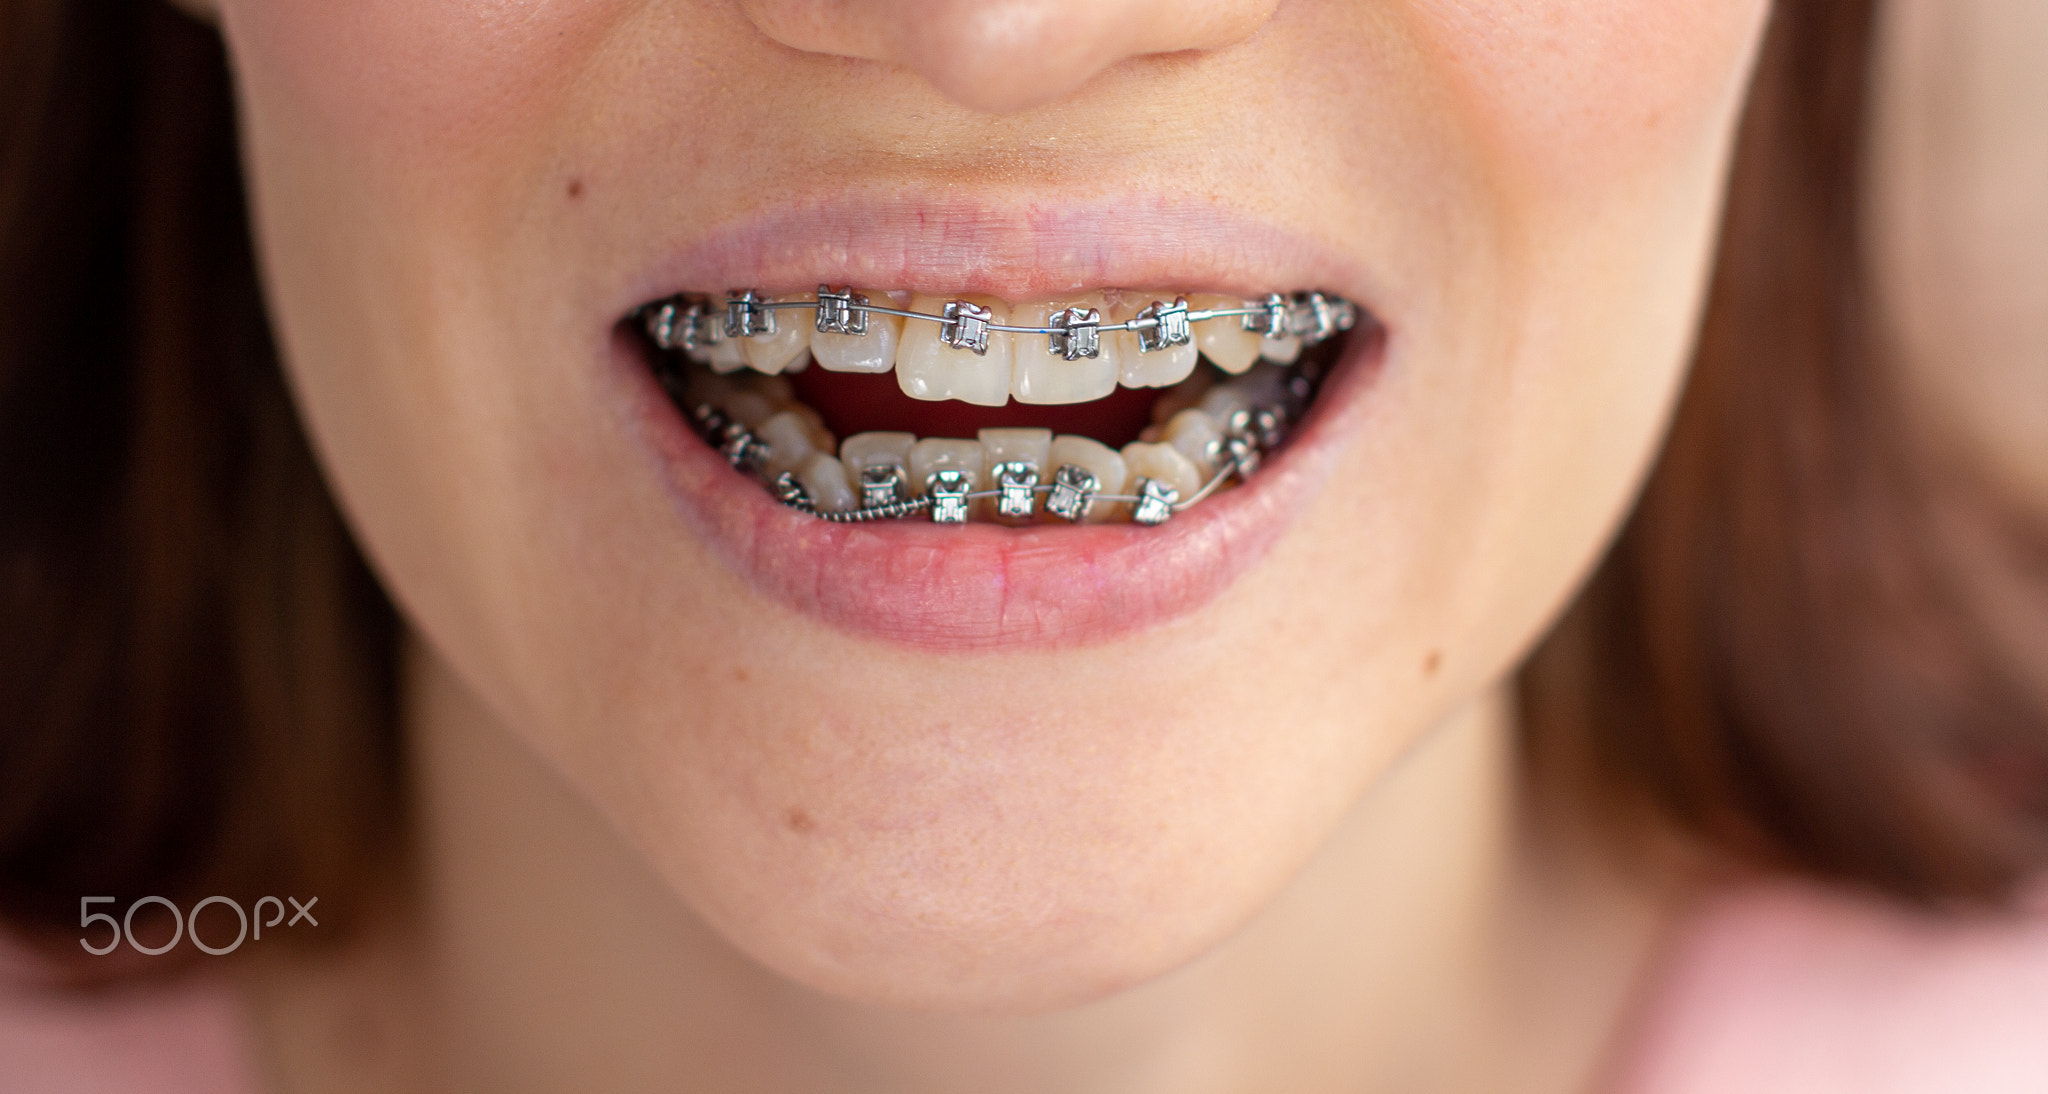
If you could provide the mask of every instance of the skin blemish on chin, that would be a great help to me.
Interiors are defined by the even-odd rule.
[[[791,807],[785,815],[785,823],[790,830],[798,834],[807,834],[816,830],[817,824],[813,817],[801,807]]]
[[[733,670],[732,677],[735,682],[740,683],[747,683],[750,679],[750,675],[747,669],[743,666],[736,666]]]
[[[1442,651],[1433,649],[1426,656],[1423,663],[1423,673],[1425,677],[1432,677],[1439,671],[1442,661]]]
[[[580,199],[583,195],[584,191],[584,185],[581,179],[571,179],[568,183],[566,188],[567,196],[572,200]]]

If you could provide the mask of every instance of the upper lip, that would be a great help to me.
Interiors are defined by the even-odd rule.
[[[1015,302],[1104,287],[1256,294],[1303,289],[1334,291],[1360,304],[1385,323],[1384,292],[1360,262],[1306,234],[1235,212],[1221,203],[1156,196],[1077,198],[1036,193],[962,195],[921,189],[869,186],[840,189],[770,205],[718,226],[650,262],[616,303],[615,315],[670,293],[745,288],[770,293],[813,290],[819,284],[938,293],[984,293]]]

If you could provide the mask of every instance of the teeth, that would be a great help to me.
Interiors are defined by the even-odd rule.
[[[1191,375],[1198,361],[1198,347],[1192,342],[1146,352],[1140,351],[1138,335],[1133,331],[1121,331],[1112,335],[1118,347],[1120,365],[1119,382],[1126,388],[1167,387],[1181,383]],[[1155,296],[1126,294],[1123,301],[1113,310],[1113,322],[1128,322],[1141,310],[1157,300]],[[1173,302],[1170,295],[1165,302]],[[1211,321],[1211,326],[1222,321]]]
[[[1285,398],[1287,375],[1283,367],[1272,363],[1263,363],[1240,377],[1229,382],[1230,386],[1242,392],[1253,405],[1262,406],[1276,405]]]
[[[901,307],[940,320],[866,313],[864,329],[855,335],[850,290],[769,297],[734,290],[714,323],[701,299],[672,298],[633,312],[659,350],[680,351],[703,367],[657,361],[654,378],[683,406],[699,434],[741,471],[759,476],[777,499],[839,523],[923,516],[939,525],[992,518],[1016,525],[1042,520],[1164,522],[1183,506],[1255,474],[1314,396],[1321,365],[1292,368],[1308,341],[1299,334],[1266,338],[1266,332],[1350,330],[1350,321],[1326,317],[1316,294],[1269,295],[1254,302],[1211,293],[1168,302],[1151,293],[1093,293],[1010,308],[992,297],[862,293],[875,306]],[[1008,402],[1067,404],[1103,399],[1120,386],[1162,388],[1151,402],[1151,423],[1119,453],[1090,438],[1033,428],[985,428],[972,440],[870,431],[838,442],[815,410],[796,399],[788,375],[816,360],[830,372],[897,372],[900,389],[913,398],[1001,406]],[[1188,320],[1188,313],[1252,309],[1255,316]],[[995,327],[1050,328],[1050,333],[1020,334]],[[1101,330],[1135,320],[1148,324],[1139,330]],[[1202,355],[1218,367],[1196,371]]]
[[[1152,417],[1154,422],[1162,425],[1180,411],[1198,405],[1201,399],[1215,384],[1213,372],[1205,370],[1192,375],[1186,380],[1163,392],[1156,401],[1152,409]]]
[[[1122,453],[1128,476],[1126,493],[1136,494],[1139,481],[1147,478],[1161,481],[1174,488],[1182,499],[1191,497],[1200,490],[1205,478],[1192,461],[1171,445],[1134,442],[1125,446]]]
[[[1241,411],[1249,411],[1255,404],[1246,388],[1239,383],[1227,383],[1215,386],[1206,393],[1198,404],[1199,409],[1226,431],[1229,427],[1235,414]]]
[[[987,466],[992,467],[1003,462],[1018,462],[1027,463],[1038,469],[1043,480],[1053,436],[1050,430],[1038,428],[989,428],[978,431],[978,438]]]
[[[1030,404],[1063,404],[1090,401],[1110,395],[1118,385],[1121,357],[1119,340],[1114,332],[1097,335],[1097,356],[1068,360],[1054,348],[1051,336],[1015,335],[1015,361],[1011,391],[1020,402]],[[1071,308],[1093,310],[1098,325],[1109,321],[1107,301],[1099,292],[1068,300],[1027,305],[1017,310],[1009,321],[1011,325],[1037,327],[1053,326],[1052,317]]]
[[[775,330],[773,334],[748,336],[733,340],[740,345],[745,364],[759,373],[778,374],[807,351],[811,342],[812,312],[800,309],[779,309],[768,313],[774,316]],[[812,299],[811,294],[799,293],[766,298],[768,302],[786,302]]]
[[[1217,465],[1216,457],[1221,447],[1223,432],[1216,420],[1202,410],[1190,408],[1174,415],[1164,428],[1164,441],[1193,463],[1204,481],[1215,473]]]
[[[1299,357],[1304,347],[1303,339],[1296,334],[1277,339],[1261,338],[1260,354],[1264,360],[1284,365],[1294,363]]]
[[[1125,459],[1116,450],[1087,437],[1076,435],[1059,435],[1051,441],[1045,464],[1054,470],[1067,465],[1079,466],[1094,475],[1103,494],[1123,494],[1128,475]],[[1098,523],[1114,519],[1118,516],[1122,505],[1097,501],[1091,508],[1086,519],[1087,523]]]
[[[920,400],[954,399],[984,406],[1003,406],[1010,397],[1015,336],[999,332],[989,332],[986,354],[976,354],[971,349],[953,347],[940,339],[941,325],[921,320],[906,325],[897,354],[895,371],[903,393]],[[993,324],[1009,325],[1008,308],[1000,301],[982,295],[959,298],[990,309]],[[908,310],[929,314],[941,314],[949,299],[921,294],[913,297]]]
[[[1011,397],[1028,404],[1066,404],[1107,397],[1116,387],[1172,387],[1190,378],[1199,357],[1206,357],[1225,373],[1241,374],[1262,360],[1285,366],[1298,360],[1307,342],[1299,335],[1269,338],[1230,316],[1183,325],[1192,341],[1143,352],[1139,331],[1098,331],[1093,354],[1070,359],[1058,348],[1061,338],[988,331],[985,354],[948,344],[940,323],[868,312],[865,334],[816,333],[814,309],[790,308],[767,311],[776,328],[773,334],[726,337],[723,316],[712,317],[701,336],[719,339],[687,354],[720,375],[746,368],[767,375],[801,371],[813,358],[830,371],[872,373],[895,371],[904,394],[923,400],[953,399],[985,406],[1001,406]],[[989,296],[944,297],[921,293],[906,300],[875,292],[860,294],[873,301],[892,300],[924,315],[940,315],[954,299],[986,308],[990,324],[1047,327],[1069,309],[1092,309],[1105,327],[1128,322],[1159,300],[1157,294],[1119,291],[1030,303],[1014,309]],[[1247,306],[1245,299],[1221,294],[1196,294],[1186,299],[1190,311],[1233,310]],[[762,303],[810,303],[813,294],[791,293],[764,299]]]
[[[916,442],[911,448],[909,461],[910,487],[913,496],[922,496],[926,491],[926,484],[933,473],[942,470],[957,470],[967,473],[970,491],[981,490],[986,480],[984,451],[979,441],[944,438],[927,438]]]
[[[848,437],[840,446],[840,459],[851,479],[857,482],[864,471],[872,467],[891,466],[902,468],[907,483],[909,479],[910,453],[918,438],[908,432],[865,432]]]
[[[707,402],[719,408],[729,417],[751,428],[757,427],[775,413],[787,399],[778,400],[771,394],[753,390],[722,375],[705,372],[692,373],[685,395],[692,403]]]
[[[691,355],[706,364],[715,374],[730,374],[745,367],[745,360],[742,347],[738,340],[730,339],[722,339],[706,349],[693,351]]]
[[[796,471],[814,454],[820,450],[811,423],[794,408],[780,411],[770,416],[756,427],[756,435],[771,448],[766,468],[770,478],[784,471]]]
[[[867,313],[867,333],[862,335],[815,333],[811,335],[811,353],[820,367],[830,371],[861,373],[882,373],[890,371],[895,365],[905,323],[903,317],[872,312]],[[862,293],[872,302],[886,301],[885,295],[878,292]]]
[[[1001,487],[997,477],[998,468],[1007,463],[1029,464],[1035,474],[1035,484],[1049,484],[1053,475],[1047,461],[1052,440],[1051,430],[1039,428],[989,428],[978,431],[978,439],[988,473],[989,487]],[[1035,500],[1031,507],[1034,514],[1037,509]],[[1017,523],[1027,522],[1022,518],[1018,518]]]
[[[816,452],[804,461],[796,471],[798,480],[803,486],[812,504],[820,510],[842,512],[858,508],[858,496],[841,461],[824,452]]]
[[[1241,323],[1228,320],[1212,320],[1194,324],[1195,342],[1199,352],[1227,373],[1242,373],[1259,359],[1264,338],[1256,332],[1243,330]],[[1241,298],[1210,294],[1198,294],[1189,297],[1190,308],[1195,311],[1240,308],[1246,304]]]

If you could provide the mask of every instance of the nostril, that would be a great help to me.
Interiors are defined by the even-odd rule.
[[[945,96],[968,108],[993,113],[1017,112],[1064,98],[1101,72],[1129,58],[1151,54],[1223,48],[1249,37],[1271,17],[1276,0],[905,0],[742,0],[743,9],[765,34],[791,48],[898,64],[918,74]]]

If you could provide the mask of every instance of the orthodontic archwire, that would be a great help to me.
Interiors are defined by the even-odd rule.
[[[1190,311],[1183,296],[1170,303],[1154,301],[1126,323],[1101,324],[1095,308],[1069,308],[1052,316],[1053,326],[1038,327],[994,324],[987,309],[960,299],[947,303],[941,316],[878,306],[862,295],[821,285],[812,298],[768,302],[752,291],[730,291],[723,316],[716,316],[705,299],[676,296],[645,306],[637,314],[657,348],[673,352],[702,349],[728,337],[764,337],[775,333],[775,310],[813,308],[818,333],[865,334],[869,312],[940,323],[942,342],[984,355],[989,332],[1047,335],[1049,352],[1070,360],[1098,356],[1100,331],[1137,331],[1141,353],[1191,343],[1191,323],[1236,317],[1265,339],[1300,337],[1306,347],[1356,325],[1356,307],[1342,298],[1320,293],[1273,294],[1243,307]],[[1285,405],[1239,408],[1222,424],[1223,436],[1212,444],[1216,472],[1186,499],[1169,482],[1140,477],[1136,494],[1105,494],[1096,475],[1074,464],[1061,465],[1050,483],[1041,483],[1036,465],[1009,460],[989,469],[998,487],[976,490],[967,472],[943,468],[928,475],[923,496],[909,495],[906,469],[900,462],[868,467],[860,472],[860,507],[847,510],[819,509],[793,472],[783,471],[768,487],[782,504],[831,523],[857,523],[927,514],[934,523],[966,524],[974,501],[994,500],[999,517],[1027,520],[1037,515],[1039,495],[1045,495],[1045,511],[1074,523],[1083,522],[1097,504],[1130,505],[1132,522],[1154,526],[1209,497],[1231,479],[1246,480],[1284,439],[1292,416]],[[737,469],[762,474],[770,448],[745,425],[709,403],[697,403],[690,412],[699,433]],[[1299,374],[1288,379],[1286,396],[1303,406],[1313,394],[1316,376]]]
[[[870,313],[937,323],[946,345],[986,355],[989,333],[1037,335],[1049,338],[1048,351],[1069,360],[1097,357],[1100,333],[1126,331],[1137,334],[1141,353],[1191,344],[1193,323],[1239,318],[1243,329],[1270,339],[1299,337],[1310,346],[1356,326],[1357,306],[1339,296],[1317,292],[1274,293],[1236,308],[1190,310],[1184,295],[1168,301],[1154,300],[1129,320],[1104,324],[1097,308],[1069,307],[1052,315],[1048,326],[994,324],[991,310],[963,299],[947,302],[939,315],[873,304],[866,295],[821,284],[814,295],[770,302],[753,290],[730,290],[721,309],[707,297],[680,294],[644,306],[638,313],[650,338],[660,350],[701,350],[729,338],[772,336],[777,332],[776,311],[813,309],[816,333],[865,335]]]

